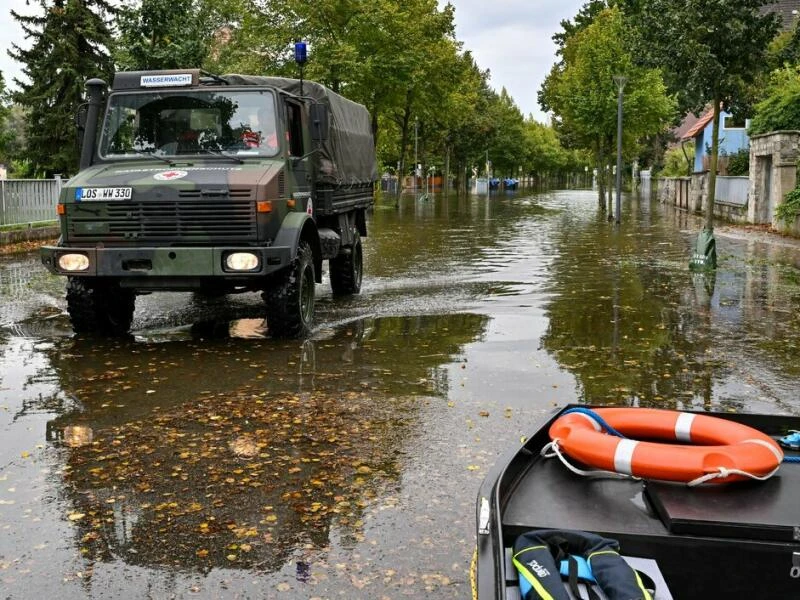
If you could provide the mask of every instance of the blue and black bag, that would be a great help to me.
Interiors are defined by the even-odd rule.
[[[569,600],[569,595],[563,584],[562,575],[567,578],[569,587],[576,598],[580,598],[578,582],[585,583],[591,600],[600,600],[593,586],[598,586],[609,600],[653,600],[655,589],[652,579],[646,575],[633,569],[619,554],[619,545],[617,541],[586,532],[570,530],[534,530],[518,537],[514,545],[513,562],[519,573],[521,595],[524,600]]]

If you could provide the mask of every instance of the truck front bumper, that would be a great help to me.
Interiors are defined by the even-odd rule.
[[[54,274],[84,277],[120,277],[122,286],[127,278],[139,280],[143,279],[212,278],[243,280],[262,277],[288,266],[292,259],[291,248],[282,246],[260,247],[161,247],[155,248],[85,247],[44,246],[39,253],[44,266]],[[257,268],[245,271],[231,269],[225,264],[228,256],[235,253],[250,253],[258,258]],[[80,270],[68,270],[62,267],[61,258],[66,255],[81,255],[86,257],[88,265]]]

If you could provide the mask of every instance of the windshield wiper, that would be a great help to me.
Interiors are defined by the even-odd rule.
[[[229,159],[234,161],[240,164],[244,164],[246,162],[238,157],[234,155],[228,154],[221,151],[218,151],[207,148],[201,148],[202,151],[206,153],[211,155]]]
[[[170,166],[174,166],[174,161],[170,159],[157,154],[152,150],[141,150],[134,148],[130,148],[139,155],[143,155],[158,159],[170,165]]]

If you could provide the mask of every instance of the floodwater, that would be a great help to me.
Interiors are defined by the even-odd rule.
[[[65,311],[63,281],[44,272],[35,254],[0,257],[0,589],[4,598],[469,598],[476,494],[486,470],[555,407],[574,402],[799,414],[800,245],[725,226],[717,229],[719,268],[714,275],[692,275],[687,262],[700,224],[695,218],[637,197],[625,198],[622,227],[608,224],[589,190],[484,197],[384,200],[370,216],[362,294],[349,299],[333,299],[326,284],[318,285],[317,326],[309,341],[274,341],[266,334],[256,294],[209,300],[189,294],[155,294],[138,298],[132,336],[119,340],[73,337]]]

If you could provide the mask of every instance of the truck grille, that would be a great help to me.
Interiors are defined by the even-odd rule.
[[[180,201],[153,201],[83,205],[70,211],[69,226],[69,239],[74,241],[133,242],[149,241],[174,244],[187,243],[219,243],[256,241],[257,234],[255,203],[248,200],[219,200],[208,201],[187,199]]]

